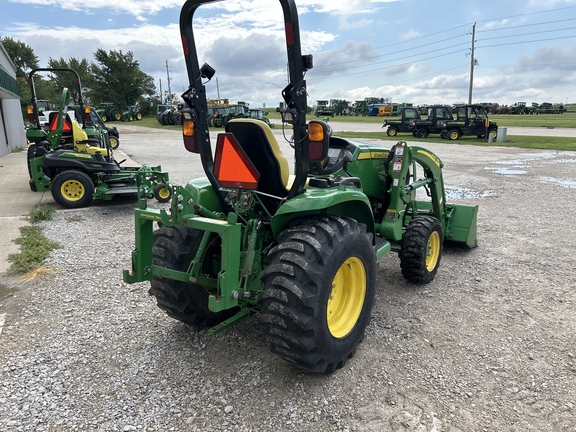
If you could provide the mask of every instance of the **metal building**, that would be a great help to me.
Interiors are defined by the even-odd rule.
[[[16,78],[16,68],[0,42],[0,157],[10,153],[16,148],[21,147],[26,147],[27,144],[20,102],[19,87]]]

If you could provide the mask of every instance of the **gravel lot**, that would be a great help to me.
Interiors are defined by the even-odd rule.
[[[62,243],[49,260],[55,272],[28,283],[0,275],[0,316],[6,321],[0,336],[0,430],[15,431],[411,431],[576,431],[576,345],[574,243],[576,236],[576,153],[526,150],[431,143],[425,146],[443,159],[445,179],[452,201],[480,204],[477,249],[445,248],[437,278],[427,286],[413,286],[403,281],[397,256],[391,253],[380,260],[379,287],[372,320],[365,339],[346,367],[329,376],[315,376],[294,368],[269,352],[257,315],[214,337],[168,318],[147,294],[148,284],[125,285],[122,280],[121,269],[129,267],[133,240],[133,198],[79,210],[59,210],[51,222],[42,223],[45,235]],[[161,163],[176,184],[201,175],[197,157],[184,151],[178,132],[150,132],[123,125],[120,149],[141,163]]]

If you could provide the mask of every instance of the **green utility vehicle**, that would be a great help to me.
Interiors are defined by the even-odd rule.
[[[454,140],[458,139],[462,136],[476,136],[480,139],[490,135],[494,140],[497,135],[497,131],[498,127],[496,122],[490,121],[485,109],[480,105],[464,105],[460,106],[456,106],[452,108],[452,113],[455,118],[454,120],[446,120],[443,124],[443,129],[441,133],[441,137],[447,139]]]
[[[443,105],[433,105],[426,107],[427,118],[421,117],[411,121],[413,136],[419,138],[425,138],[430,134],[441,134],[445,128],[444,123],[449,120],[454,120],[450,107]]]
[[[369,322],[377,288],[377,260],[392,251],[398,252],[404,278],[419,285],[433,280],[439,268],[444,239],[475,247],[477,206],[446,202],[441,160],[429,150],[399,142],[390,148],[333,137],[327,123],[318,120],[306,121],[307,95],[305,72],[313,67],[312,55],[301,55],[299,22],[294,0],[280,0],[285,28],[290,83],[282,90],[284,108],[279,108],[283,123],[293,129],[290,144],[294,151],[294,173],[291,177],[288,162],[268,125],[253,119],[232,119],[217,137],[213,154],[207,118],[206,84],[216,73],[210,65],[199,66],[192,22],[196,9],[215,0],[188,0],[181,10],[180,29],[190,87],[182,96],[187,104],[182,127],[185,149],[200,156],[206,177],[194,179],[185,186],[174,186],[170,209],[150,209],[142,199],[135,213],[135,248],[132,254],[132,269],[123,271],[126,283],[150,281],[150,292],[168,315],[183,322],[216,333],[251,315],[259,314],[266,327],[264,333],[274,353],[304,369],[326,374],[342,367],[353,356]]]
[[[419,113],[417,109],[412,107],[407,107],[400,110],[400,119],[385,119],[383,123],[382,128],[386,128],[386,132],[388,136],[396,136],[400,132],[413,132],[413,120],[420,120],[421,118]]]
[[[148,198],[156,197],[159,201],[166,202],[170,200],[171,191],[168,185],[168,175],[162,172],[160,167],[143,166],[139,168],[123,168],[114,158],[107,130],[94,123],[90,107],[84,105],[79,75],[73,69],[55,68],[39,68],[31,71],[28,77],[32,98],[28,111],[31,127],[27,129],[26,135],[29,142],[27,160],[30,179],[29,184],[33,192],[51,191],[54,201],[66,208],[77,208],[87,206],[94,200],[109,200],[121,194],[136,194]],[[34,82],[34,74],[41,72],[69,72],[75,75],[79,94],[77,107],[69,107],[70,91],[64,87],[60,100],[58,111],[52,112],[46,129],[40,124]]]

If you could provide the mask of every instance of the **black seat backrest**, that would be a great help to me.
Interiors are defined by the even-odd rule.
[[[272,195],[280,197],[285,197],[288,192],[287,187],[289,172],[288,162],[280,150],[277,142],[267,124],[258,120],[248,119],[236,119],[227,123],[225,128],[226,132],[232,133],[246,154],[261,176],[257,190]]]

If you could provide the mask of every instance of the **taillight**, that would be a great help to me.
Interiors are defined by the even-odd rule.
[[[182,129],[184,142],[186,150],[190,152],[197,153],[199,152],[196,145],[195,134],[195,125],[194,121],[190,120],[186,120],[183,124]]]

